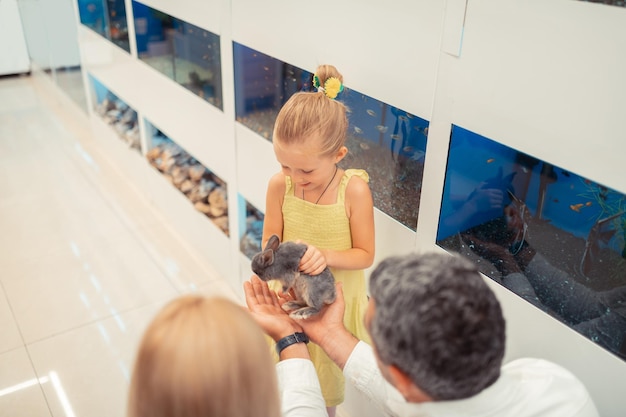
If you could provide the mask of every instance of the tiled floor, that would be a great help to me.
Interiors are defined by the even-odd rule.
[[[0,77],[0,416],[57,417],[65,416],[124,417],[127,387],[136,347],[144,327],[157,309],[170,299],[193,288],[234,298],[234,292],[208,265],[202,264],[99,151],[97,143],[90,136],[89,125],[84,111],[57,97],[36,77]]]

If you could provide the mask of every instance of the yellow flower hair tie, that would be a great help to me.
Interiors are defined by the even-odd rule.
[[[324,86],[324,92],[326,96],[332,99],[335,99],[339,93],[343,92],[343,85],[339,79],[334,77],[330,77],[325,81]]]
[[[314,73],[313,80],[313,85],[319,92],[323,92],[327,97],[331,99],[335,99],[344,89],[343,85],[339,79],[335,77],[331,77],[326,80],[322,88],[319,77]]]

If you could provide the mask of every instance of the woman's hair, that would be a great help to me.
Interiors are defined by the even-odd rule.
[[[178,298],[166,305],[150,323],[141,341],[137,355],[129,392],[128,417],[197,417],[218,416],[225,417],[280,416],[280,403],[275,369],[266,340],[260,328],[243,308],[226,299],[187,295]]]
[[[320,156],[334,155],[345,143],[348,126],[347,111],[346,106],[341,102],[327,97],[325,93],[321,90],[317,92],[299,92],[295,94],[283,105],[276,119],[273,136],[273,140],[286,145],[305,143],[313,137],[319,138]],[[320,86],[324,86],[328,78],[336,78],[343,84],[343,77],[333,65],[320,65],[315,73],[319,81]]]
[[[370,326],[371,337],[377,353],[383,363],[396,366],[407,374],[417,386],[436,400],[451,400],[468,398],[480,392],[498,379],[505,348],[505,323],[499,302],[472,262],[458,254],[433,253],[389,257],[382,261],[371,274],[369,283],[370,293],[374,301],[374,314]]]

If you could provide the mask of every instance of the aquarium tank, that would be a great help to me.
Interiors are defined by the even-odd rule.
[[[220,39],[218,35],[141,3],[133,0],[132,5],[133,9],[138,58],[153,68],[219,109],[223,111],[220,43]]]
[[[260,210],[250,203],[240,194],[238,194],[239,231],[240,252],[250,259],[257,253],[261,251],[264,215]]]
[[[511,148],[459,126],[452,127],[444,188],[436,244],[446,249],[459,252],[475,261],[481,272],[526,300],[619,357],[626,360],[626,195],[575,173]]]
[[[88,74],[94,111],[104,122],[111,126],[120,139],[132,149],[140,153],[141,151],[140,135],[137,112],[124,101],[114,94],[108,88],[92,75]]]
[[[78,0],[77,6],[79,15],[80,22],[84,25],[107,39],[127,52],[130,52],[130,47],[128,33],[128,25],[126,13],[125,0]]]
[[[375,206],[411,230],[416,231],[429,122],[415,115],[346,87],[337,98],[348,107],[349,127],[346,144],[350,152],[340,163],[341,168],[359,168],[368,171]],[[271,142],[274,123],[281,107],[295,92],[314,91],[312,83],[312,73],[235,42],[233,46],[235,85],[236,120]]]

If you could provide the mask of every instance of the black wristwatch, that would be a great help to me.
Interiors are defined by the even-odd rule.
[[[286,336],[279,340],[276,344],[276,351],[278,355],[287,347],[297,343],[309,343],[309,338],[305,333],[301,332],[297,332],[293,334]]]

